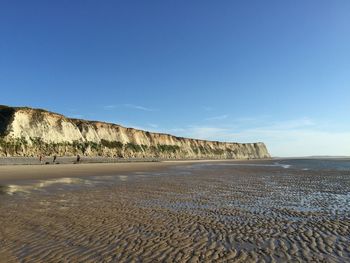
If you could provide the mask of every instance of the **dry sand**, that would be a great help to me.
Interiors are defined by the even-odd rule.
[[[345,262],[350,260],[350,214],[347,196],[350,184],[349,172],[341,171],[324,173],[286,169],[276,166],[232,166],[227,163],[181,165],[165,163],[92,165],[49,167],[1,167],[0,176],[5,182],[15,176],[18,181],[12,181],[10,194],[0,195],[0,261],[6,262],[217,262]],[[22,181],[29,178],[41,178],[46,175],[50,180]],[[92,175],[88,177],[81,177],[86,174]]]

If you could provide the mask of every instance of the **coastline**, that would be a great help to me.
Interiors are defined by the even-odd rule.
[[[102,157],[96,157],[80,156],[81,158],[80,164],[105,163],[139,163],[162,162],[190,162],[223,161],[234,161],[257,160],[263,160],[276,159],[274,158],[252,158],[248,159],[220,158],[124,158]],[[41,164],[38,157],[0,157],[0,166],[17,165],[50,165],[75,164],[77,157],[75,156],[57,156],[56,162],[53,164],[53,156],[47,156],[43,158]]]
[[[79,164],[61,164],[57,165],[53,164],[47,165],[25,165],[21,164],[15,165],[0,165],[0,184],[11,182],[17,182],[25,180],[31,180],[50,179],[68,177],[90,176],[107,175],[117,175],[123,173],[150,171],[155,171],[170,167],[176,166],[187,165],[193,163],[223,162],[256,161],[267,161],[272,159],[239,160],[235,159],[210,159],[206,160],[179,160],[149,161],[135,161],[107,163],[93,163],[83,162]]]

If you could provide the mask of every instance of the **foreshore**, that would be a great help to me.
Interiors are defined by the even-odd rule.
[[[92,176],[101,175],[115,175],[127,172],[137,172],[154,171],[166,168],[166,167],[182,165],[193,163],[220,162],[229,162],[246,161],[244,160],[228,160],[223,159],[219,160],[172,160],[154,161],[138,159],[136,160],[126,160],[118,162],[97,162],[97,159],[89,159],[83,158],[82,162],[78,164],[73,164],[74,158],[70,157],[66,157],[66,162],[58,164],[40,165],[39,159],[35,159],[37,165],[18,164],[14,165],[10,162],[6,165],[0,165],[0,184],[5,183],[24,180],[39,179],[49,179],[67,177]],[[59,161],[63,158],[60,158]]]
[[[0,157],[0,166],[3,165],[38,165],[47,164],[45,165],[54,164],[74,164],[77,160],[77,156],[57,156],[54,163],[53,156],[43,156],[42,160],[40,161],[39,157]],[[80,163],[119,163],[142,162],[158,162],[162,159],[150,158],[124,158],[102,157],[92,157],[80,156]]]
[[[201,159],[197,158],[189,159],[175,159],[153,158],[126,158],[104,157],[91,157],[81,156],[80,163],[132,163],[143,162],[141,163],[150,162],[195,162],[218,161],[237,161],[248,160],[246,159]],[[45,156],[40,162],[39,157],[0,157],[0,166],[5,165],[40,165],[47,164],[45,165],[56,164],[75,164],[77,160],[77,156],[58,156],[54,163],[53,156]],[[261,160],[265,160],[270,158],[262,159]],[[260,159],[251,159],[254,160],[258,160]]]
[[[116,174],[126,172],[149,171],[160,169],[166,166],[175,165],[174,163],[158,162],[135,162],[131,163],[87,163],[75,164],[53,165],[6,165],[0,166],[0,183],[33,179],[41,179],[60,178],[69,176],[70,177],[85,176],[108,175]]]
[[[39,165],[16,165],[0,167],[0,177],[18,181],[0,184],[0,222],[2,226],[0,233],[0,262],[199,262],[350,262],[349,228],[349,170],[339,168],[348,166],[347,161],[332,161],[324,168],[324,162],[303,160],[278,161],[274,160],[259,161],[223,160],[214,162],[202,161],[91,164]]]

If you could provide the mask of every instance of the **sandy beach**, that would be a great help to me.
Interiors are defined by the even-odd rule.
[[[245,162],[248,160],[177,160],[155,161],[150,160],[143,162],[140,160],[131,160],[110,162],[109,158],[91,158],[82,162],[78,164],[73,164],[75,157],[67,157],[65,163],[55,164],[51,163],[47,165],[38,163],[37,158],[17,157],[15,161],[11,160],[12,158],[2,158],[5,165],[0,165],[0,184],[11,182],[35,179],[38,180],[42,180],[55,178],[84,176],[107,175],[112,175],[118,173],[152,171],[163,169],[173,166],[179,166],[187,164],[206,163],[216,163]],[[5,159],[10,159],[6,161]]]
[[[138,160],[133,162],[132,160],[121,162],[107,162],[108,160],[101,162],[96,162],[100,160],[95,160],[92,164],[90,159],[89,163],[85,161],[79,164],[66,163],[62,164],[52,164],[47,165],[41,164],[37,161],[37,158],[28,160],[29,165],[16,164],[19,162],[17,161],[8,161],[9,165],[0,165],[0,184],[11,182],[35,179],[50,179],[55,178],[84,176],[111,175],[121,173],[130,172],[153,171],[166,168],[167,167],[176,166],[194,163],[232,162],[236,162],[239,160],[179,160],[157,161],[149,161],[143,162]],[[69,159],[69,161],[74,160],[74,157]],[[238,162],[245,162],[241,160]],[[33,160],[35,160],[35,166]]]
[[[43,165],[10,165],[0,166],[0,183],[26,180],[31,179],[41,179],[60,178],[68,176],[71,177],[81,176],[104,175],[126,172],[147,171],[160,169],[168,166],[171,164],[158,162],[157,163],[149,162],[142,163],[136,162],[138,163],[100,163],[78,164]]]
[[[296,169],[288,164],[271,161],[172,163],[99,164],[48,166],[0,166],[0,176],[4,192],[0,197],[0,262],[287,262],[345,262],[350,260],[350,226],[349,193],[350,179],[348,170],[330,170]]]

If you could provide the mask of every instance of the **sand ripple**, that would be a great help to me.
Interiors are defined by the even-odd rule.
[[[201,262],[341,262],[350,261],[350,220],[349,197],[350,176],[346,171],[322,174],[311,171],[298,171],[272,166],[261,167],[219,166],[214,165],[203,168],[198,167],[193,169],[182,168],[170,169],[167,174],[123,177],[116,176],[116,181],[109,177],[105,184],[100,183],[93,187],[84,187],[68,190],[54,189],[50,192],[35,192],[28,195],[0,195],[0,261],[5,262]]]

